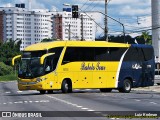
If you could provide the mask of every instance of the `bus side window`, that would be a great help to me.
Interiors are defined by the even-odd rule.
[[[142,48],[142,50],[144,54],[145,61],[151,60],[154,56],[153,48]]]
[[[100,48],[102,47],[99,47],[95,48],[95,61],[109,61],[109,49],[104,47]]]
[[[79,56],[78,57],[78,52],[75,47],[68,47],[67,46],[66,51],[63,58],[62,64],[65,64],[71,62],[77,61]]]
[[[138,61],[138,50],[134,47],[130,47],[126,54],[124,58],[124,61],[128,61],[129,62],[134,61]]]
[[[62,63],[63,64],[69,63],[69,62],[84,61],[94,61],[94,48],[88,47],[68,47],[66,50]]]
[[[145,61],[145,58],[144,53],[141,48],[137,48],[138,50],[138,57],[140,62],[141,60],[141,62]]]
[[[123,54],[126,50],[126,48],[122,48],[118,47],[120,48],[116,47],[112,47],[108,49],[110,49],[110,56],[109,54],[110,61],[120,61],[121,58]]]
[[[94,54],[95,48],[91,47],[78,47],[76,48],[77,50],[78,61],[94,61]]]

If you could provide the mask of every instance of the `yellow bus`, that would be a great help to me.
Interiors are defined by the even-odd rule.
[[[53,41],[55,42],[50,42],[34,44],[25,48],[22,55],[15,56],[12,60],[12,64],[15,65],[15,60],[20,58],[19,68],[18,75],[18,86],[19,90],[38,90],[41,94],[45,94],[46,92],[51,93],[55,90],[62,90],[63,93],[70,93],[74,89],[100,89],[101,92],[111,92],[112,89],[117,89],[121,92],[130,92],[132,87],[149,86],[154,85],[154,69],[155,65],[154,60],[154,54],[152,46],[146,45],[134,45],[130,44],[114,43],[103,41]]]

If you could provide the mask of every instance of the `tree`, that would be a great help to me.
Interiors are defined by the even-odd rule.
[[[56,41],[58,39],[51,38],[53,39],[47,38],[44,39],[40,42],[47,42]]]
[[[21,54],[20,49],[21,40],[20,42],[19,40],[16,44],[15,41],[11,40],[9,40],[9,41],[2,44],[0,44],[0,61],[5,63],[7,65],[11,65],[11,61],[13,57],[19,54]]]
[[[145,31],[143,32],[142,33],[141,37],[145,40],[145,44],[151,44],[151,35],[150,37],[149,32]]]

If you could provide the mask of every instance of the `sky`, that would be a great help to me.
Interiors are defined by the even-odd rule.
[[[141,34],[141,30],[146,30],[150,28],[151,28],[151,0],[108,0],[108,15],[113,18],[124,24],[125,28],[125,32],[133,37],[134,37]],[[32,9],[47,9],[52,10],[62,11],[63,5],[63,3],[67,3],[73,5],[78,5],[81,10],[84,11],[99,11],[103,12],[105,11],[104,2],[106,0],[31,0],[32,2]],[[121,25],[115,21],[112,20],[108,18],[108,26],[109,34],[113,35],[117,35],[122,34],[123,30]],[[26,3],[26,7],[28,7],[28,0],[0,0],[0,7],[10,7],[17,3]],[[98,13],[94,13],[94,17],[96,21],[100,26],[104,27],[104,17],[103,15]],[[99,36],[104,36],[102,28],[96,27],[96,35]]]

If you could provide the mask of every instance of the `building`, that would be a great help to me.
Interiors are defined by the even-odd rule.
[[[4,27],[0,27],[0,38],[4,38],[3,39],[4,42],[10,39],[14,40],[21,40],[22,42],[21,47],[20,45],[20,50],[22,50],[26,47],[32,44],[34,44],[40,42],[45,38],[52,38],[52,23],[47,20],[50,20],[51,18],[51,13],[47,10],[38,10],[28,11],[27,9],[23,8],[11,7],[5,8],[1,7],[3,8],[0,8],[0,22],[1,20],[0,25]],[[3,34],[3,35],[1,34],[2,32]]]
[[[92,15],[91,13],[87,13],[87,15],[84,13],[80,13],[79,18],[72,18],[72,13],[70,9],[63,9],[63,12],[59,12],[55,13],[53,17],[52,18],[54,25],[53,23],[53,28],[54,38],[58,39],[67,40],[82,40],[91,41],[95,40],[95,24],[93,20],[90,17],[92,17]],[[88,15],[90,16],[89,18]]]
[[[154,48],[155,54],[155,55],[158,59],[156,60],[160,61],[160,0],[151,0],[152,8],[152,44]]]
[[[3,30],[3,25],[4,27],[3,22],[4,24],[3,20],[4,12],[2,11],[0,11],[0,43],[3,42],[3,33],[4,35]]]
[[[63,40],[84,40],[88,41],[95,40],[95,25],[93,21],[85,14],[84,13],[80,13],[80,17],[78,18],[72,18],[72,14],[71,9],[65,9],[61,12],[51,11],[43,9],[31,10],[31,11],[25,8],[25,4],[16,4],[16,7],[0,7],[0,40],[4,42],[11,39],[12,40],[16,41],[20,39],[22,43],[20,47],[20,50],[22,50],[26,47],[32,44],[34,44],[40,42],[44,39],[47,38],[51,38]]]

